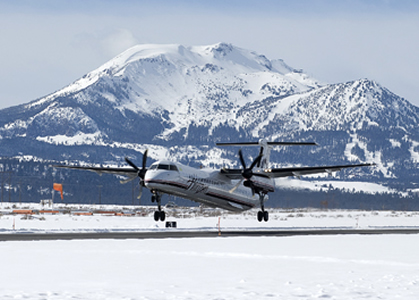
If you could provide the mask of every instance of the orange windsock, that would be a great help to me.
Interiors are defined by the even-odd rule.
[[[53,189],[60,192],[62,201],[63,199],[63,189],[62,184],[54,183],[53,185]]]

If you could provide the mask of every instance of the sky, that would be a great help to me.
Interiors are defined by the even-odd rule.
[[[181,44],[185,46],[206,45],[224,42],[263,54],[270,59],[282,59],[293,68],[302,69],[311,76],[325,83],[337,83],[366,78],[373,80],[419,107],[419,1],[397,0],[258,0],[228,0],[196,1],[188,0],[172,1],[166,0],[144,1],[122,0],[115,1],[105,0],[60,0],[14,1],[0,0],[0,109],[29,102],[54,92],[68,85],[130,47],[139,44]]]

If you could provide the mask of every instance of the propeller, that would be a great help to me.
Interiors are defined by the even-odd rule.
[[[230,190],[230,193],[234,192],[241,184],[245,179],[248,180],[254,175],[252,170],[261,160],[263,155],[262,150],[260,153],[255,159],[252,163],[248,169],[246,165],[241,149],[240,149],[238,153],[239,154],[239,158],[243,168],[242,175],[243,178]],[[244,185],[251,188],[254,195],[255,191],[253,185],[251,181],[249,181],[247,185]]]
[[[246,163],[245,163],[241,149],[240,149],[238,154],[239,154],[240,161],[243,167],[242,176],[246,179],[250,179],[253,175],[252,169],[253,169],[255,165],[259,163],[262,158],[263,154],[261,152],[252,163],[249,168],[246,168]]]
[[[132,180],[136,179],[136,175],[135,177],[130,177],[124,180],[120,180],[121,185],[122,184],[125,184],[132,181]]]
[[[125,157],[125,161],[132,167],[137,171],[137,175],[142,179],[144,179],[146,171],[147,171],[146,166],[147,157],[148,149],[144,152],[143,157],[142,163],[142,167],[141,169],[136,166],[133,162],[128,159],[128,157]]]
[[[125,161],[133,168],[137,171],[137,176],[140,177],[139,188],[139,194],[138,199],[140,199],[142,194],[142,190],[144,186],[144,180],[147,169],[146,166],[147,159],[148,149],[146,149],[143,155],[142,166],[141,170],[138,166],[136,166],[130,159],[129,161],[128,157],[125,157]],[[132,178],[130,178],[124,181],[124,183],[128,182],[136,178],[134,177]]]

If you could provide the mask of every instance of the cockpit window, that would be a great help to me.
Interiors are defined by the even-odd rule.
[[[156,170],[158,169],[163,170],[178,171],[178,169],[176,165],[172,164],[157,164],[150,166],[149,170]]]

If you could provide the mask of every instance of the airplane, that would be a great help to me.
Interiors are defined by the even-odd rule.
[[[270,153],[272,148],[276,146],[318,146],[313,142],[269,142],[265,139],[261,139],[257,142],[225,143],[216,143],[217,146],[260,146],[259,154],[248,167],[247,166],[241,149],[237,152],[242,168],[200,169],[187,166],[177,162],[162,160],[154,162],[150,167],[146,168],[148,150],[144,151],[141,169],[125,156],[125,160],[131,168],[112,168],[56,165],[52,167],[93,171],[99,174],[106,173],[125,176],[129,178],[120,182],[125,183],[139,177],[140,192],[139,199],[141,196],[143,187],[148,188],[152,194],[151,202],[157,202],[157,209],[154,214],[154,221],[165,221],[166,215],[161,205],[161,199],[163,194],[173,195],[204,204],[210,207],[215,207],[238,212],[248,210],[258,206],[260,209],[257,214],[257,220],[260,222],[269,220],[269,214],[265,207],[265,202],[268,198],[267,194],[275,191],[274,178],[294,176],[299,178],[303,175],[326,173],[332,174],[343,169],[370,166],[376,165],[370,163],[347,165],[304,167],[270,168]]]

